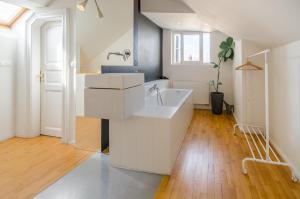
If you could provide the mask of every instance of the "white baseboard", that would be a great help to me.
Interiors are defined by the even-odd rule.
[[[211,109],[210,105],[208,105],[202,104],[204,105],[200,104],[194,104],[194,109],[198,109],[209,110]]]
[[[300,170],[298,170],[292,162],[279,146],[275,141],[271,139],[270,142],[273,147],[278,154],[280,155],[283,160],[284,161],[289,164],[291,165],[291,166],[294,170],[295,174],[298,179],[300,179]],[[234,112],[233,115],[233,116],[237,124],[238,122],[239,124],[239,122],[236,115],[235,114]]]
[[[68,142],[68,144],[73,145],[77,144],[76,143],[76,141],[74,140],[72,140]]]
[[[297,168],[288,157],[275,141],[271,139],[270,142],[271,144],[274,148],[277,153],[278,151],[278,153],[285,162],[291,165],[291,166],[294,170],[295,174],[298,179],[300,179],[300,172]]]
[[[236,123],[239,124],[239,121],[235,113],[236,112],[233,112],[233,116],[234,118]]]

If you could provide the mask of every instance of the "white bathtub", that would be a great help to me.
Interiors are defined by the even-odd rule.
[[[169,175],[171,172],[181,146],[182,142],[192,118],[193,112],[192,95],[192,90],[184,89],[163,89],[161,92],[162,98],[164,105],[162,106],[157,104],[157,97],[154,92],[145,98],[145,107],[141,110],[134,114],[134,116],[126,120],[110,120],[110,146],[111,162],[113,166],[134,170]]]
[[[164,89],[160,91],[161,97],[162,95],[163,106],[174,107],[179,107],[183,104],[186,99],[191,93],[192,92],[191,90],[183,89]],[[157,95],[156,92],[153,92],[153,93],[145,98],[145,102],[146,106],[152,106],[150,107],[157,106],[162,106],[158,103],[157,99]]]

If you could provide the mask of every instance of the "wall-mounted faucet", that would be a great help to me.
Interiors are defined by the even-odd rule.
[[[122,52],[124,53],[118,52],[109,52],[107,56],[107,60],[109,60],[110,56],[113,55],[122,56],[124,61],[127,61],[128,59],[131,55],[131,51],[128,49],[126,49]]]

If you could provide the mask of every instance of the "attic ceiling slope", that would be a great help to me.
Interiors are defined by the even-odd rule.
[[[199,15],[198,16],[205,22],[226,34],[231,35],[237,38],[246,39],[257,43],[266,47],[273,47],[295,41],[300,40],[300,26],[297,25],[300,18],[300,14],[299,10],[300,6],[300,1],[296,0],[242,0],[244,1],[236,0],[229,0],[225,1],[213,0],[181,0]]]
[[[180,0],[149,0],[141,0],[141,8],[142,12],[154,12],[173,13],[192,13],[195,12],[191,9],[184,3]]]
[[[201,31],[210,32],[214,30],[214,28],[202,21],[192,9],[188,7],[185,3],[180,0],[150,0],[152,1],[146,0],[141,0],[141,11],[143,15],[144,15],[156,24],[162,28],[175,30],[194,31]]]

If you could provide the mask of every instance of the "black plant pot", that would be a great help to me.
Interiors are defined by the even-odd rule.
[[[220,92],[211,92],[211,97],[212,113],[214,114],[218,114],[216,115],[222,114],[223,108],[224,93]]]

